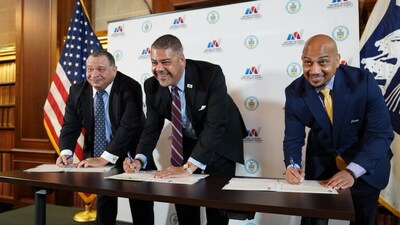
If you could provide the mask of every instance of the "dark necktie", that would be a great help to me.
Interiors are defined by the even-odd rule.
[[[107,93],[104,91],[98,91],[96,94],[96,110],[95,115],[94,136],[94,157],[98,157],[102,154],[106,147],[106,143],[105,122],[105,108],[103,98],[103,94]]]
[[[172,107],[171,112],[172,132],[172,136],[171,157],[171,164],[174,166],[179,166],[183,165],[183,150],[182,131],[182,120],[181,107],[181,103],[178,91],[178,87],[174,86],[173,85],[171,89],[172,91]]]

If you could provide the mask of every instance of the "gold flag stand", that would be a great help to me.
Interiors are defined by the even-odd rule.
[[[96,210],[92,210],[91,208],[92,204],[91,205],[92,201],[96,198],[96,195],[94,194],[90,194],[88,198],[85,193],[79,192],[78,193],[84,202],[85,204],[84,209],[85,207],[84,211],[76,213],[73,218],[74,221],[79,222],[91,222],[96,220],[96,214],[97,216]]]

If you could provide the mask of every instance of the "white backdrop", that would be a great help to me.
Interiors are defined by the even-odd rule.
[[[236,175],[249,176],[276,177],[281,178],[284,170],[282,144],[284,129],[284,88],[302,73],[300,56],[305,40],[318,33],[328,34],[336,40],[343,62],[355,66],[359,66],[359,41],[358,1],[354,0],[294,0],[288,1],[264,0],[240,3],[216,7],[169,13],[109,22],[108,27],[108,51],[114,55],[119,70],[137,80],[143,85],[144,80],[151,76],[151,64],[149,50],[152,43],[157,37],[167,33],[175,35],[182,41],[186,58],[209,61],[221,65],[226,77],[228,91],[238,106],[244,118],[249,134],[245,141],[245,165],[237,165]],[[298,224],[299,217],[258,213],[253,221],[241,221],[231,220],[230,224],[236,225],[290,224]],[[170,126],[168,121],[158,143],[154,156],[159,169],[169,166],[170,150]],[[155,207],[156,217],[156,224],[177,224],[173,205],[157,202]],[[127,200],[120,198],[118,220],[131,221]],[[346,224],[339,221],[331,221],[330,224]]]

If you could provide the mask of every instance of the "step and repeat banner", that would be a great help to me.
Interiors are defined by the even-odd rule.
[[[329,35],[336,40],[343,63],[354,66],[359,66],[359,38],[358,1],[354,0],[279,0],[264,0],[262,1],[249,1],[241,3],[208,8],[154,15],[109,22],[108,27],[108,51],[114,55],[118,69],[143,84],[146,79],[152,76],[151,70],[150,47],[154,40],[164,34],[170,33],[180,38],[183,45],[186,58],[207,61],[220,65],[226,77],[228,91],[238,106],[244,118],[249,135],[244,139],[245,153],[245,165],[238,164],[236,174],[241,176],[282,178],[284,170],[282,143],[284,130],[284,88],[302,74],[301,59],[301,52],[305,42],[311,36],[321,33]],[[252,221],[231,220],[230,224],[252,225],[273,224],[298,224],[299,218],[294,216],[277,215],[258,213]],[[171,125],[167,120],[154,154],[159,169],[169,166]],[[178,224],[173,204],[155,203],[156,224]],[[130,220],[129,206],[125,198],[120,200],[119,220]],[[334,221],[329,224],[340,224],[340,221]]]

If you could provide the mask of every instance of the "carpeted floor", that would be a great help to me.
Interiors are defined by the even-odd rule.
[[[84,209],[69,207],[52,205],[47,203],[46,208],[46,224],[49,225],[91,225],[95,222],[77,222],[73,220],[73,216],[77,213],[82,211]],[[34,215],[35,211],[34,205],[25,207],[0,213],[0,225],[35,225],[35,219]],[[121,222],[117,222],[117,225],[127,225],[127,223]]]

